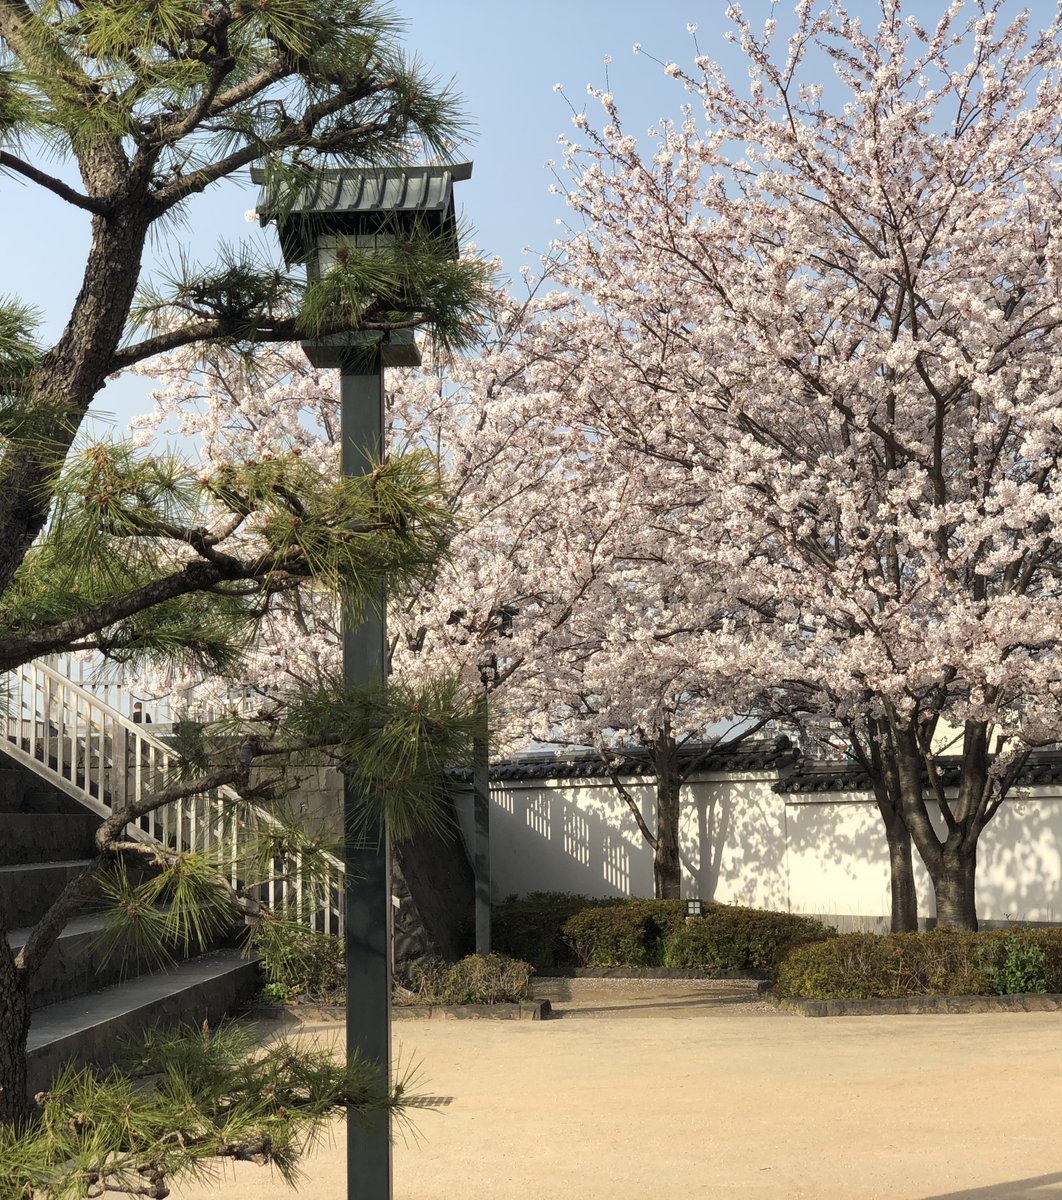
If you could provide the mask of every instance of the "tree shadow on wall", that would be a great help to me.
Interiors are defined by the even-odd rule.
[[[772,791],[773,780],[738,780],[700,784],[686,805],[689,827],[683,865],[702,898],[774,909],[816,912],[820,915],[856,911],[838,896],[840,907],[831,906],[829,894],[817,886],[814,904],[801,899],[799,878],[792,880],[794,867],[806,874],[809,860],[818,866],[810,875],[818,884],[828,871],[844,880],[843,893],[863,889],[879,894],[882,914],[889,911],[887,847],[876,810],[871,809],[865,820],[817,820],[812,828],[794,817],[794,806],[786,806],[787,796]],[[861,806],[846,806],[850,812],[865,809]]]

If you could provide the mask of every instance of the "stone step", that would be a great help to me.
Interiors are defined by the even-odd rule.
[[[86,810],[77,800],[50,786],[27,769],[16,768],[0,768],[0,813],[23,813],[30,812],[50,814],[81,814]]]
[[[34,786],[27,787],[24,798],[22,811],[29,813],[81,815],[86,812],[85,807],[72,797],[37,780],[33,780]]]
[[[70,880],[91,863],[92,859],[0,866],[0,923],[4,928],[13,929],[31,925],[39,919]]]
[[[68,924],[48,954],[31,985],[31,1007],[40,1008],[89,992],[98,990],[152,971],[159,966],[158,959],[143,958],[139,961],[126,947],[117,947],[107,955],[108,945],[103,936],[107,921],[103,914],[94,914],[76,918]],[[10,945],[16,949],[24,945],[31,931],[27,927],[10,931],[8,938]],[[183,957],[182,950],[172,950],[171,958]],[[193,946],[193,953],[200,948]]]
[[[0,812],[0,865],[20,865],[81,859],[93,853],[93,835],[101,820],[97,815],[87,812],[64,814],[14,813]]]
[[[7,812],[16,812],[21,811],[31,772],[16,766],[11,767],[0,767],[0,811]],[[8,761],[1,757],[0,761]]]
[[[115,986],[42,1008],[33,1013],[29,1039],[29,1092],[31,1096],[47,1087],[65,1062],[109,1067],[120,1054],[122,1040],[154,1026],[217,1024],[229,1013],[252,998],[258,987],[257,963],[242,956],[238,950],[213,950],[180,964],[168,971],[142,976]]]

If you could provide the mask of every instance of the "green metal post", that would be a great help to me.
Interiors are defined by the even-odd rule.
[[[473,786],[475,842],[474,853],[476,953],[484,956],[491,952],[491,910],[489,748],[487,732],[487,699],[485,691],[483,701],[483,733],[474,741]]]
[[[346,1032],[348,1058],[355,1055],[380,1067],[382,1088],[389,1088],[391,1068],[391,882],[389,841],[382,821],[353,833],[359,806],[358,792],[348,779],[344,787],[344,809],[346,888],[345,892]],[[344,475],[362,475],[382,458],[384,429],[383,368],[377,350],[341,368],[341,470]],[[368,1118],[350,1114],[347,1129],[347,1200],[392,1200],[392,1161],[389,1111],[385,1109]],[[344,621],[343,644],[344,675],[347,686],[384,686],[386,675],[386,620],[383,596],[376,609],[369,608],[358,625]]]

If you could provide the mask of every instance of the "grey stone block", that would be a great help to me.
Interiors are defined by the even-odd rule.
[[[33,1008],[41,1008],[85,993],[99,990],[149,971],[158,963],[139,962],[117,951],[108,957],[102,935],[106,920],[100,915],[89,915],[70,922],[47,955],[31,985],[31,1003]],[[8,942],[14,947],[21,947],[31,932],[26,928],[12,931]]]
[[[91,863],[92,859],[0,866],[0,921],[8,930],[30,925],[41,917],[67,883]]]
[[[89,812],[75,814],[0,813],[0,865],[16,865],[81,859],[91,856],[94,849],[93,836],[101,818]]]

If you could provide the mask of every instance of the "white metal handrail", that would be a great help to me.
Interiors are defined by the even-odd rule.
[[[0,701],[0,735],[4,752],[103,818],[129,804],[135,804],[174,780],[174,750],[148,725],[135,723],[88,688],[83,687],[39,659],[8,672]],[[227,863],[235,885],[241,846],[248,842],[250,821],[275,827],[280,823],[266,809],[246,803],[232,787],[222,787],[204,794],[181,799],[143,816],[129,832],[171,849],[208,853]],[[273,859],[273,870],[258,888],[258,898],[273,908],[285,903],[309,925],[327,932],[342,933],[343,864],[325,851],[327,901],[311,900],[302,887],[307,876],[301,851]],[[249,820],[240,822],[241,810]]]

